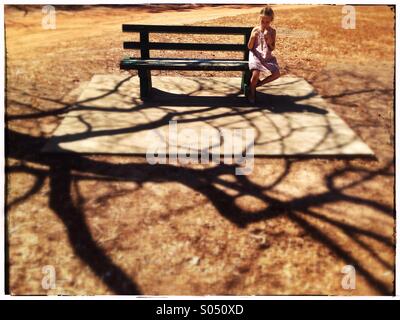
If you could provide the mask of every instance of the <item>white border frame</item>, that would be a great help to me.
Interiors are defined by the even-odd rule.
[[[166,300],[170,299],[177,300],[236,300],[240,299],[245,300],[302,300],[306,299],[321,300],[400,300],[399,291],[400,288],[398,278],[399,272],[398,267],[400,263],[398,242],[396,237],[395,293],[398,295],[394,297],[370,296],[259,296],[154,296],[121,296],[115,295],[93,296],[73,296],[69,297],[63,296],[13,296],[5,295],[4,289],[5,263],[4,254],[0,254],[0,299],[9,300],[106,300],[112,299],[125,300]],[[265,4],[265,1],[243,1],[231,0],[209,1],[183,1],[175,0],[153,1],[108,1],[95,0],[87,1],[76,1],[72,3],[65,1],[56,0],[50,1],[42,1],[34,3],[30,1],[14,0],[16,1],[2,1],[2,9],[0,15],[0,20],[3,37],[1,43],[1,50],[3,54],[0,64],[1,68],[0,82],[2,89],[0,97],[1,101],[1,126],[4,134],[0,134],[2,142],[0,147],[1,155],[0,165],[2,169],[0,174],[1,188],[0,204],[4,213],[0,217],[0,251],[4,252],[5,222],[4,218],[5,192],[5,157],[4,120],[5,108],[4,104],[5,100],[5,54],[4,5],[21,4],[31,5],[46,4],[51,4],[55,5],[59,4],[78,5],[86,4],[90,5],[111,4],[207,4]],[[294,0],[275,0],[273,4],[348,4],[348,1],[335,1],[311,0],[306,3],[300,3]],[[396,106],[400,98],[399,94],[399,90],[396,90],[398,84],[399,68],[396,68],[398,53],[396,49],[395,60],[395,74],[396,78],[395,83],[395,125],[398,123],[399,115],[396,111]],[[395,5],[397,1],[373,1],[369,0],[361,1],[355,1],[351,4],[380,5]],[[397,212],[399,190],[396,176],[395,179],[395,212]],[[396,157],[397,149],[397,142],[395,145],[395,176],[400,163],[398,157]],[[396,39],[395,48],[398,48],[399,42],[398,36],[399,24],[395,23],[396,27],[395,34]],[[395,127],[395,143],[398,139],[398,133]],[[399,219],[396,219],[396,230],[399,230]]]

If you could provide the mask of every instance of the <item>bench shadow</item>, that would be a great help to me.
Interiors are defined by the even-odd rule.
[[[186,107],[190,106],[207,107],[249,108],[256,108],[266,110],[268,110],[273,113],[286,113],[291,112],[323,114],[328,114],[327,110],[313,105],[298,103],[305,97],[299,97],[287,95],[279,95],[269,94],[262,92],[257,92],[257,105],[251,105],[244,96],[244,95],[238,92],[216,96],[193,96],[185,94],[178,94],[165,91],[157,88],[153,88],[151,98],[147,99],[143,102],[143,106],[153,107],[164,106]]]
[[[273,113],[289,113],[293,112],[304,113],[313,113],[323,115],[327,114],[328,110],[313,105],[307,104],[303,104],[299,102],[304,98],[287,95],[278,95],[270,94],[262,92],[257,92],[257,101],[256,105],[262,108],[267,109]]]

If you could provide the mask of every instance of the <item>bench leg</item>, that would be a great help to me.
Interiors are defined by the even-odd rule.
[[[250,70],[245,70],[247,71],[243,71],[242,74],[241,90],[243,94],[247,97],[248,95],[249,90],[250,82],[251,75]]]
[[[151,76],[151,71],[149,70],[139,70],[140,86],[140,97],[143,101],[151,96],[152,85]]]

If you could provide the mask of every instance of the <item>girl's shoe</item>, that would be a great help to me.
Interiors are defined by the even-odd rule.
[[[249,100],[250,104],[255,105],[256,101],[256,97],[254,96],[255,97],[250,97],[250,94],[248,97],[248,102]]]
[[[256,87],[262,86],[264,83],[263,82],[265,79],[261,80],[257,80],[259,81],[257,82]]]

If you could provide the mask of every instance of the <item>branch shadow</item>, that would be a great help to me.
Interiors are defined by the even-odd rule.
[[[317,241],[333,251],[339,258],[354,264],[370,285],[383,295],[393,294],[393,289],[364,267],[359,259],[342,248],[337,242],[308,221],[303,216],[314,217],[335,227],[355,239],[360,234],[373,239],[388,247],[393,246],[392,239],[383,236],[340,221],[320,216],[313,211],[313,207],[340,201],[356,204],[361,204],[374,209],[381,214],[389,216],[393,215],[393,209],[374,200],[345,194],[343,188],[336,187],[333,181],[335,177],[358,170],[348,162],[345,169],[337,170],[325,179],[327,191],[317,194],[310,194],[288,201],[281,201],[265,192],[281,184],[291,172],[292,164],[297,160],[285,159],[285,168],[272,184],[266,186],[255,184],[245,176],[236,176],[235,165],[220,164],[210,169],[196,169],[165,164],[151,165],[147,163],[123,164],[116,164],[88,158],[79,154],[45,155],[36,151],[48,143],[48,139],[18,132],[7,128],[6,133],[6,154],[8,158],[47,166],[50,169],[36,170],[29,165],[19,166],[7,166],[7,172],[24,172],[36,177],[36,184],[18,199],[8,202],[7,210],[29,200],[41,187],[46,178],[50,178],[49,206],[66,226],[71,246],[78,257],[91,268],[98,278],[102,280],[113,293],[120,294],[142,294],[138,284],[141,279],[133,279],[112,261],[93,239],[79,203],[74,203],[71,194],[72,185],[79,175],[89,173],[94,175],[99,181],[134,181],[141,185],[148,181],[157,183],[176,182],[182,184],[204,195],[212,204],[219,214],[239,228],[245,228],[254,223],[285,215],[298,225]],[[297,104],[306,97],[292,97],[284,95],[271,95],[261,93],[260,97],[272,105],[270,112],[285,112],[278,108],[283,105],[287,112],[307,112],[323,114],[325,110],[312,106]],[[93,132],[90,124],[86,124],[86,131],[82,134],[63,136],[60,141],[73,141],[81,139],[82,135],[101,136],[159,128],[181,112],[172,110],[163,117],[144,126],[135,126],[118,130],[105,130]],[[206,104],[209,108],[226,107],[226,97],[190,97],[163,92],[159,90],[156,94],[162,100],[170,100],[170,106],[202,106]],[[239,207],[235,202],[236,198],[245,195],[251,195],[266,204],[268,208],[253,212],[249,212]],[[230,110],[252,124],[247,117],[251,112],[258,111],[264,107],[249,108],[243,106],[237,94],[231,96],[238,103]],[[375,171],[371,170],[364,178],[354,182],[354,186],[380,175],[391,175],[392,160],[385,167]],[[160,102],[152,101],[133,107],[138,112],[148,108],[160,106]],[[96,106],[85,106],[84,103],[95,101],[96,96],[84,102],[80,102],[74,107],[96,110]],[[385,268],[389,269],[390,265],[386,263],[363,242],[363,247],[370,251]],[[237,195],[233,196],[217,188],[217,184],[225,186],[237,191]],[[34,119],[50,116],[48,112],[31,115]],[[230,182],[220,179],[221,175],[228,175],[233,178]],[[184,111],[186,115],[198,113],[198,110]],[[65,112],[69,109],[64,106],[57,115]],[[203,121],[213,120],[213,117],[204,116]],[[198,91],[205,89],[199,85]],[[105,97],[106,92],[98,97]],[[114,88],[113,93],[119,92]],[[109,110],[116,111],[116,107]]]
[[[365,202],[363,198],[355,197],[349,198],[328,182],[334,175],[326,179],[329,190],[318,195],[309,195],[290,201],[282,201],[266,195],[265,191],[276,186],[290,173],[291,161],[287,161],[286,170],[269,186],[262,186],[254,184],[245,176],[235,176],[234,165],[221,164],[213,168],[203,170],[180,167],[170,165],[128,164],[114,164],[90,159],[77,155],[58,155],[45,158],[39,155],[31,156],[28,161],[50,166],[47,174],[50,179],[51,191],[49,197],[49,205],[66,226],[71,244],[75,252],[115,294],[140,294],[138,287],[120,268],[115,265],[95,243],[85,222],[82,211],[71,199],[71,185],[77,174],[71,172],[90,173],[97,175],[101,181],[105,175],[109,181],[134,181],[140,184],[150,181],[161,183],[174,181],[183,184],[207,197],[222,216],[240,228],[244,228],[253,223],[285,215],[295,222],[315,239],[330,249],[342,259],[353,263],[357,269],[376,290],[385,295],[393,294],[391,289],[368,270],[364,268],[360,262],[333,240],[297,213],[316,216],[309,207],[346,200],[350,203],[360,203],[370,206],[384,214],[389,215],[393,214],[392,208],[380,205],[371,200]],[[354,237],[359,233],[379,241],[386,246],[392,246],[392,239],[349,225],[338,220],[324,220]],[[244,195],[251,195],[268,204],[268,208],[257,212],[248,212],[238,207],[235,203],[235,198]],[[12,141],[23,140],[26,145],[30,143],[37,145],[37,138],[10,131],[8,133]],[[225,185],[239,192],[238,196],[232,196],[217,188],[215,184]],[[227,182],[218,177],[228,174],[235,178],[235,182]],[[386,173],[387,167],[379,171],[371,172],[369,178],[381,173]],[[24,159],[23,155],[11,152],[9,156],[13,158]],[[349,170],[342,170],[339,174],[344,174],[352,170],[350,166]],[[132,172],[141,172],[142,175],[132,176]],[[358,184],[365,180],[361,179]]]
[[[85,221],[81,208],[73,203],[71,196],[72,178],[70,165],[68,160],[64,161],[56,161],[56,163],[50,165],[49,173],[50,181],[49,207],[53,210],[66,226],[70,242],[75,253],[82,261],[88,265],[91,269],[115,294],[122,295],[138,295],[141,293],[138,287],[124,271],[113,262],[95,242]]]

